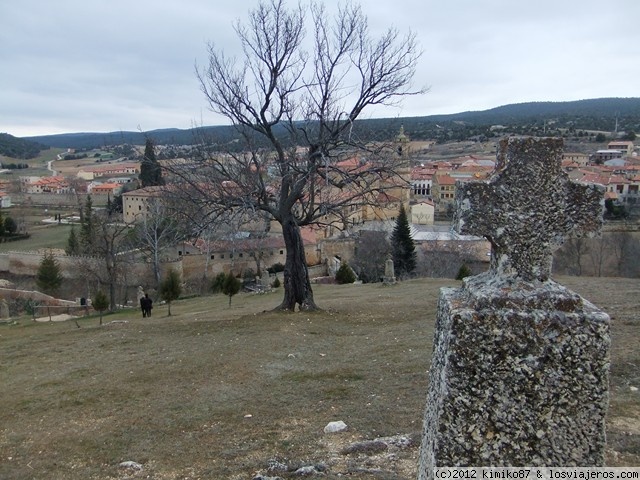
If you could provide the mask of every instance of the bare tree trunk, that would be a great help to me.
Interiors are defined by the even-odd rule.
[[[564,264],[567,274],[579,276],[583,276],[583,256],[589,253],[589,246],[587,243],[587,239],[580,237],[576,238],[570,238],[559,252],[559,257],[560,263]]]
[[[210,283],[208,280],[208,274],[211,256],[211,239],[212,233],[210,227],[203,232],[204,234],[203,238],[205,241],[205,257],[204,268],[200,286],[200,293],[203,294],[210,290]]]
[[[615,273],[616,276],[624,276],[625,263],[631,259],[630,251],[633,244],[633,237],[627,232],[616,232],[609,235],[609,247],[615,259],[616,270]]]
[[[153,262],[154,276],[156,284],[154,287],[159,288],[161,281],[160,262],[159,253],[159,249],[155,249],[155,250],[153,254]]]
[[[599,237],[591,240],[589,252],[590,258],[593,266],[594,276],[601,277],[603,272],[603,268],[606,262],[605,261],[607,253],[606,246],[603,238]]]
[[[254,253],[254,258],[256,265],[256,276],[261,277],[262,277],[262,255],[261,251],[257,250]]]
[[[291,215],[287,220],[282,222],[282,227],[286,250],[286,257],[284,273],[284,299],[278,309],[291,311],[295,310],[297,304],[301,311],[313,311],[318,309],[314,301],[313,294],[309,278],[303,242],[300,229]]]
[[[110,307],[110,311],[112,312],[116,310],[116,281],[110,275],[109,280],[109,293]]]

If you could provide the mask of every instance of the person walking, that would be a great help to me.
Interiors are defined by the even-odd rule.
[[[140,297],[140,305],[142,313],[143,318],[145,318],[147,315],[147,301],[148,295],[147,295]]]
[[[151,313],[153,301],[152,300],[147,293],[145,296],[141,301],[144,300],[143,316],[150,317],[151,317]]]

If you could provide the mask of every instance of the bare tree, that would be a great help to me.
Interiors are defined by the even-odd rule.
[[[614,232],[609,235],[611,253],[615,261],[616,271],[616,275],[622,275],[624,268],[625,259],[630,251],[633,240],[633,238],[629,232]]]
[[[582,237],[572,237],[567,240],[561,248],[554,253],[554,268],[560,272],[573,275],[582,276],[584,264],[583,257],[585,255],[589,252],[589,239]]]
[[[139,248],[144,257],[152,264],[156,288],[160,285],[161,279],[161,263],[163,259],[162,254],[166,249],[174,247],[183,238],[184,232],[176,215],[171,212],[160,197],[154,197],[149,199],[147,206],[148,210],[140,218],[132,230],[132,242],[134,247]]]
[[[127,251],[128,245],[126,237],[129,230],[129,225],[111,220],[104,211],[94,214],[95,228],[93,232],[93,239],[91,255],[80,259],[80,268],[97,281],[100,286],[107,285],[110,308],[111,312],[117,308],[116,293],[118,286],[121,282],[124,270],[131,261],[131,254]]]
[[[234,209],[266,213],[281,224],[287,253],[284,274],[284,298],[279,309],[316,309],[309,277],[300,227],[309,225],[343,224],[356,206],[374,202],[381,191],[394,185],[399,159],[380,147],[360,141],[356,121],[370,106],[395,104],[403,96],[420,93],[422,89],[412,90],[411,83],[419,53],[413,33],[403,36],[392,28],[378,38],[372,38],[360,6],[348,4],[331,20],[321,4],[311,3],[308,11],[313,43],[310,51],[305,50],[306,19],[303,4],[287,10],[283,0],[269,0],[250,11],[247,24],[237,22],[235,29],[243,49],[242,59],[230,58],[209,43],[209,64],[198,72],[201,88],[212,110],[229,118],[237,129],[244,153],[214,155],[210,149],[190,168],[174,168],[173,174],[187,184],[181,191],[192,199],[191,208],[203,217],[215,218],[217,212]],[[357,163],[339,163],[357,150],[367,158]]]
[[[421,276],[425,276],[437,278],[455,278],[463,264],[476,270],[480,268],[488,259],[484,255],[487,249],[486,244],[482,241],[431,240],[431,241],[422,242],[418,251],[418,263],[417,274]]]
[[[626,252],[624,265],[621,269],[620,275],[627,277],[636,278],[640,277],[640,240],[634,236]]]
[[[198,247],[203,255],[202,274],[200,285],[200,291],[204,292],[210,288],[209,273],[213,251],[215,247],[220,247],[219,242],[224,242],[224,247],[231,255],[231,269],[233,270],[239,247],[256,261],[257,271],[261,271],[261,263],[264,256],[264,248],[266,244],[267,229],[262,221],[250,220],[240,211],[229,210],[220,213],[213,222],[209,219],[190,214],[189,219],[180,221],[180,231],[189,233],[190,240],[194,245],[198,242]],[[172,209],[179,209],[177,203],[173,203]],[[191,202],[179,202],[188,206],[193,204]],[[184,216],[181,210],[180,217]],[[190,229],[187,224],[191,225]]]
[[[207,292],[210,287],[210,284],[208,274],[211,261],[212,243],[215,237],[216,231],[213,224],[209,224],[198,234],[203,243],[201,250],[204,255],[204,258],[202,276],[199,288],[201,293]]]
[[[266,258],[266,254],[270,244],[269,238],[266,233],[255,232],[244,241],[242,246],[244,251],[248,253],[249,257],[252,258],[255,265],[255,275],[260,276],[262,275],[265,269],[264,262]]]
[[[640,241],[631,233],[627,231],[620,231],[611,233],[607,235],[609,248],[615,262],[615,274],[620,276],[633,277],[638,276],[638,271],[639,259],[638,253],[640,250]]]
[[[609,253],[606,242],[603,236],[598,236],[600,237],[590,239],[589,256],[593,269],[594,276],[601,277],[603,274],[603,269],[605,269],[607,265],[607,260]]]
[[[385,269],[385,263],[391,252],[391,246],[388,240],[388,235],[386,231],[365,230],[361,230],[356,241],[354,255],[351,265],[353,269],[363,283],[372,283],[379,282],[384,275]]]

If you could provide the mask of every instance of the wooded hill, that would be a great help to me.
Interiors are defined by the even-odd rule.
[[[0,133],[0,154],[14,159],[30,159],[38,156],[39,152],[50,147],[36,142],[36,141],[18,138],[6,133]]]
[[[441,142],[479,137],[490,137],[495,135],[490,127],[498,125],[506,126],[515,133],[538,135],[544,134],[553,135],[561,129],[572,131],[594,131],[613,132],[617,127],[618,132],[640,131],[640,98],[603,98],[566,102],[532,102],[506,105],[483,111],[472,111],[446,115],[358,120],[354,126],[360,139],[389,140],[396,135],[401,124],[412,140],[426,140],[433,139]],[[30,137],[23,139],[53,147],[83,149],[125,144],[144,145],[146,136],[150,136],[156,144],[175,145],[190,145],[196,143],[199,135],[205,135],[221,147],[232,145],[238,140],[238,134],[232,126],[209,126],[196,129],[164,129],[145,132],[75,133]]]

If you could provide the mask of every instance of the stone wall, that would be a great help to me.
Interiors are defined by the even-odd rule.
[[[233,260],[229,259],[228,253],[223,259],[217,251],[213,259],[209,258],[207,265],[207,261],[206,254],[190,254],[181,256],[182,269],[185,281],[196,281],[202,278],[205,273],[206,266],[206,276],[212,278],[222,272],[228,273],[232,271],[236,274],[242,275],[245,270],[250,269],[256,272],[256,262],[254,258],[243,252],[242,258],[237,254]],[[285,263],[286,257],[285,253],[280,254],[280,249],[273,251],[273,255],[267,253],[261,260],[261,268],[267,268],[276,263]]]
[[[47,193],[39,194],[18,192],[20,193],[11,193],[12,203],[15,205],[34,205],[52,207],[58,206],[63,207],[77,207],[79,202],[84,205],[88,195],[83,193],[79,194],[49,194]],[[92,202],[94,206],[102,206],[106,205],[107,199],[107,195],[92,195]]]
[[[355,238],[341,238],[339,239],[328,239],[319,241],[317,247],[320,253],[321,260],[324,262],[328,259],[333,259],[334,257],[338,257],[343,261],[349,263],[352,261],[355,249]]]
[[[181,269],[184,281],[189,282],[196,282],[200,281],[205,273],[205,265],[206,267],[206,277],[211,278],[222,272],[228,273],[231,271],[242,276],[245,271],[249,269],[255,272],[257,268],[255,258],[245,255],[233,259],[233,263],[226,255],[224,259],[221,259],[219,254],[215,254],[215,259],[209,259],[208,266],[205,254],[190,254],[181,256]],[[281,254],[278,248],[273,254],[265,255],[261,260],[261,268],[266,269],[277,263],[285,264],[286,258],[286,252],[283,248]],[[322,276],[326,270],[325,263],[314,262],[309,268],[311,277],[312,270],[318,274],[314,276]],[[316,256],[315,247],[314,245],[311,254],[307,251],[307,261],[309,262],[311,256]]]
[[[76,302],[59,299],[50,296],[41,292],[28,290],[21,290],[1,287],[0,290],[0,298],[8,299],[10,300],[20,298],[34,300],[42,304],[56,306],[75,306]]]
[[[43,252],[35,251],[28,252],[20,251],[11,251],[6,253],[0,253],[0,272],[8,272],[12,274],[34,277],[43,258]],[[206,261],[206,255],[192,252],[184,254],[172,261],[162,263],[161,271],[163,275],[171,268],[179,272],[185,282],[196,282],[203,278]],[[216,252],[213,259],[209,259],[207,271],[207,277],[212,278],[219,273],[232,271],[237,274],[242,275],[245,270],[250,269],[256,272],[256,260],[246,252],[238,252],[232,261],[227,253],[223,256]],[[90,257],[70,256],[53,250],[54,255],[61,268],[62,277],[72,279],[83,278],[87,262],[96,261]],[[150,264],[143,261],[127,264],[126,283],[128,287],[141,285],[145,286],[153,283],[152,268]],[[341,240],[339,241],[324,241],[322,259],[331,258],[336,255],[350,259],[353,252],[353,240]],[[319,250],[317,245],[309,245],[306,250],[307,261],[314,276],[325,276],[326,261],[318,261]],[[267,249],[261,261],[261,268],[267,268],[277,263],[285,264],[287,251],[283,248]]]
[[[15,252],[0,253],[0,272],[8,272],[16,275],[35,276],[43,257],[43,252],[27,252],[13,251]],[[73,278],[74,272],[77,271],[76,263],[70,261],[71,257],[54,255],[61,268],[61,273],[64,278]]]
[[[8,272],[12,274],[35,277],[44,253],[38,252],[19,252],[14,252],[0,253],[0,272]],[[54,253],[54,257],[60,266],[63,278],[74,279],[84,278],[86,274],[86,263],[92,261],[101,261],[92,257],[72,256]],[[135,262],[126,265],[127,270],[126,281],[129,286],[146,285],[152,281],[151,274],[151,265],[145,262]],[[182,262],[181,258],[176,260],[162,263],[162,271],[165,272],[172,267],[181,274],[183,273]]]

